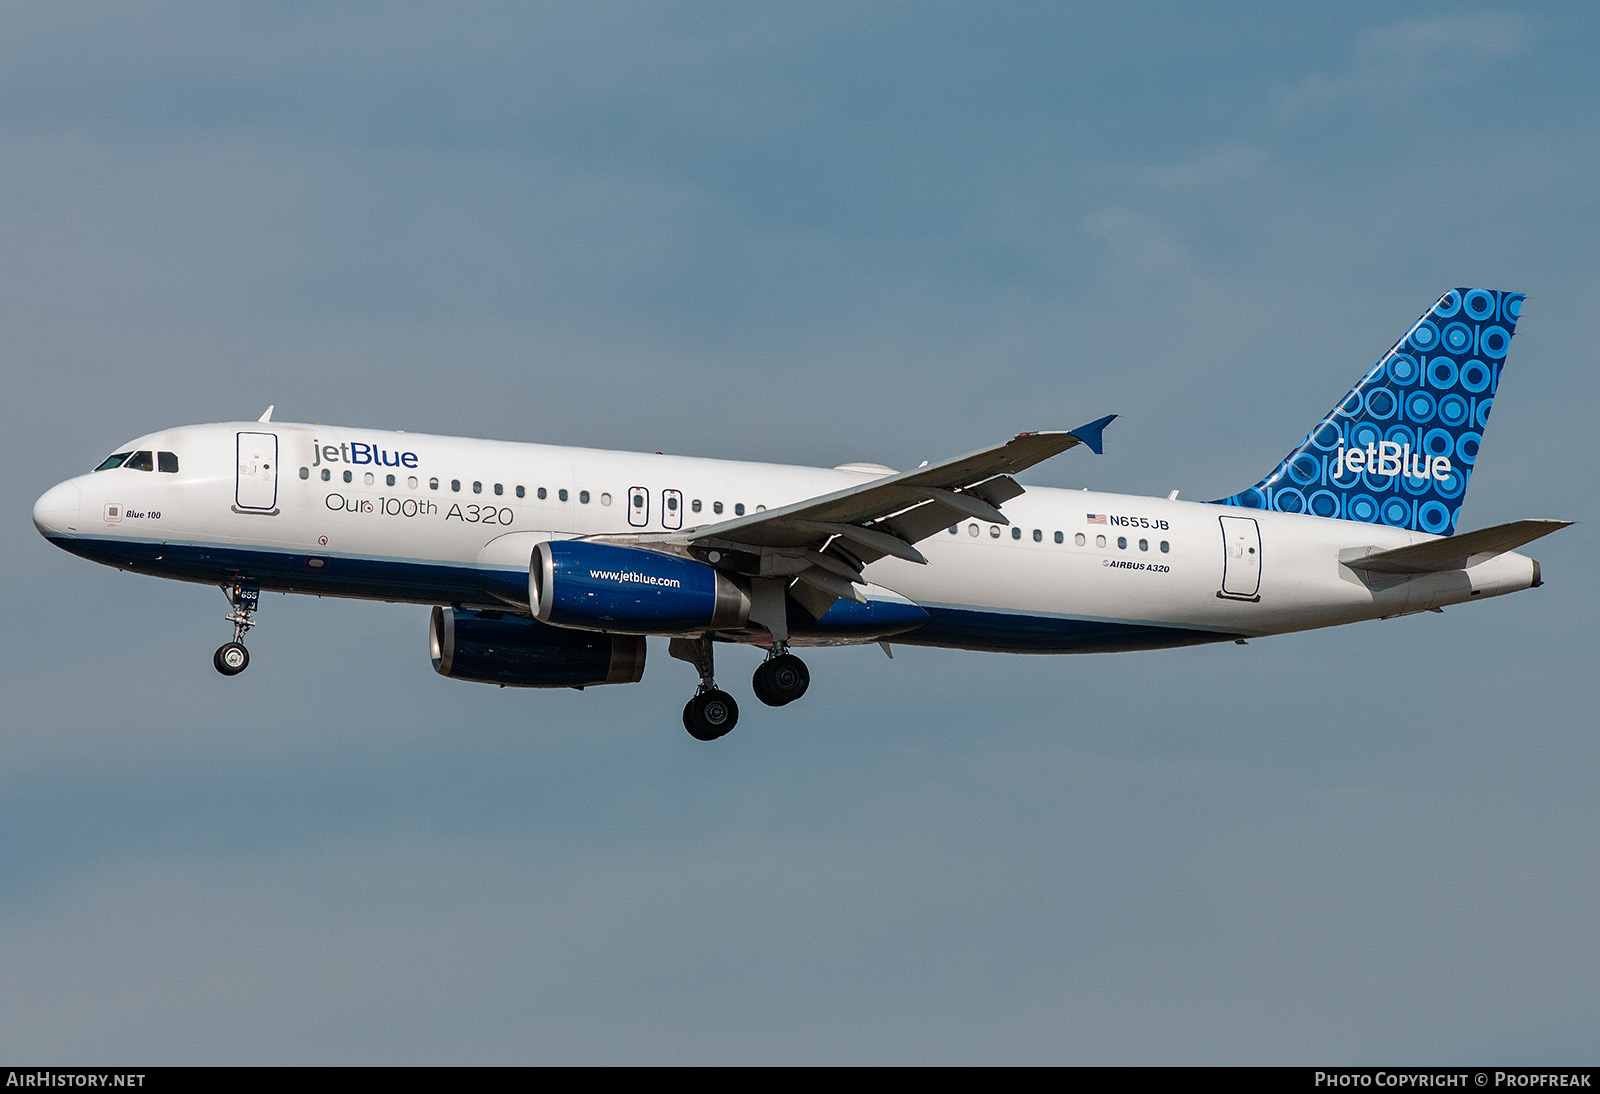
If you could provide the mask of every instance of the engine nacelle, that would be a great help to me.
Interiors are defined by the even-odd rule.
[[[436,607],[432,611],[430,626],[430,649],[434,670],[450,678],[520,687],[577,687],[636,682],[642,678],[646,654],[645,638],[633,635],[604,635],[553,627],[524,616]]]
[[[530,602],[538,620],[563,627],[643,634],[742,628],[747,624],[751,603],[745,586],[700,561],[638,548],[571,540],[540,542],[535,548],[530,571]]]

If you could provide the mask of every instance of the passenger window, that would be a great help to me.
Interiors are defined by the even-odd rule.
[[[158,452],[158,471],[164,473],[177,473],[179,469],[178,457],[175,453],[167,452]]]
[[[460,480],[451,479],[451,490],[454,492],[459,492],[461,488]]]
[[[365,485],[373,485],[375,480],[374,474],[372,472],[364,473],[363,480]]]
[[[735,514],[742,516],[745,512],[745,507],[743,503],[736,503],[735,508]]]
[[[1139,539],[1139,549],[1142,551],[1148,551],[1149,547],[1147,539]]]
[[[948,530],[949,534],[954,535],[958,534],[959,525],[951,526]]]
[[[563,502],[569,501],[569,493],[567,489],[563,488],[558,490],[558,499]]]
[[[481,481],[474,481],[472,485],[472,490],[474,494],[482,494],[482,485]]]
[[[396,485],[396,477],[392,474],[386,474],[386,486],[392,487]]]
[[[584,490],[579,493],[579,500],[581,504],[588,504],[590,501],[590,491]]]
[[[303,480],[309,479],[310,470],[306,467],[301,467],[299,470],[299,477]]]
[[[348,484],[353,482],[353,472],[349,470],[345,470],[342,475],[343,481]]]
[[[1161,541],[1159,545],[1161,553],[1169,553],[1170,547],[1169,541]]]
[[[151,451],[140,451],[133,454],[128,460],[124,466],[131,469],[143,471],[153,471],[154,467],[153,457]]]
[[[503,495],[503,485],[499,483],[495,483],[493,487],[493,491],[496,496],[500,496]]]
[[[1117,537],[1117,545],[1119,549],[1127,549],[1127,541],[1126,537]]]
[[[430,477],[429,484],[429,490],[439,490],[439,480],[435,477]]]
[[[1086,545],[1086,538],[1084,533],[1077,533],[1074,538],[1075,545],[1080,547]],[[1062,542],[1062,532],[1056,532],[1056,540],[1058,543]]]
[[[1033,532],[1033,538],[1035,542],[1043,542],[1043,535],[1042,530],[1036,528]]]
[[[691,508],[693,512],[698,513],[702,511],[702,503],[701,499],[694,499],[691,503]]]
[[[1011,533],[1013,540],[1020,540],[1022,536],[1022,532],[1020,527],[1013,526]]]
[[[1096,538],[1095,543],[1098,548],[1105,548],[1107,543],[1105,535],[1097,535]]]
[[[93,470],[98,471],[113,469],[121,466],[129,457],[132,453],[126,452],[110,455],[97,467]]]
[[[976,537],[979,533],[979,529],[977,523],[973,523],[968,526],[969,536]]]
[[[715,514],[721,514],[723,511],[723,504],[720,500],[713,503],[713,510]]]
[[[411,489],[416,489],[419,484],[417,476],[409,476],[407,480],[407,486]]]
[[[537,498],[540,500],[544,500],[548,498],[547,489],[543,487],[537,488]]]
[[[321,480],[325,482],[331,480],[331,474],[330,469],[324,467],[321,471]]]
[[[603,506],[610,506],[612,503],[612,495],[607,492],[601,494],[600,501]]]
[[[525,498],[525,487],[519,484],[515,489],[515,496],[520,499]]]
[[[990,534],[991,538],[999,538],[1000,534],[1000,527],[997,525],[990,525]]]

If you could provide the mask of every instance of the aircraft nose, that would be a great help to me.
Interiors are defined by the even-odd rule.
[[[69,481],[58,484],[47,491],[37,500],[33,509],[33,520],[40,533],[48,537],[76,531],[81,501],[79,490],[75,484]]]

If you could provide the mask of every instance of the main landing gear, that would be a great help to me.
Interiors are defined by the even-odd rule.
[[[697,639],[672,639],[669,645],[670,656],[693,664],[700,675],[701,682],[695,695],[684,708],[683,722],[686,729],[696,740],[709,741],[722,737],[733,729],[738,719],[738,707],[732,696],[717,688],[714,678],[714,659],[711,638],[704,636]]]
[[[757,698],[766,705],[776,707],[787,705],[803,696],[809,685],[809,672],[804,662],[798,657],[788,652],[786,643],[772,645],[766,660],[758,667],[753,676],[752,685]]]
[[[230,587],[224,585],[223,590],[233,609],[225,619],[234,624],[234,639],[220,646],[214,653],[213,662],[218,672],[226,676],[233,676],[243,672],[249,663],[249,654],[242,640],[253,625],[253,616],[259,605],[259,588],[251,584],[237,582]]]
[[[701,682],[695,695],[684,708],[683,721],[688,732],[699,741],[710,741],[722,737],[734,728],[738,719],[738,707],[732,696],[718,688],[714,679],[714,659],[711,638],[703,636],[696,639],[673,639],[669,646],[670,656],[696,666]],[[766,660],[757,668],[752,681],[756,696],[767,706],[784,706],[801,697],[809,686],[809,673],[803,661],[789,652],[786,643],[774,643]]]

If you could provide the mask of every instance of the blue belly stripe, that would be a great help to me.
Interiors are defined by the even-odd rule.
[[[223,586],[242,576],[264,590],[390,601],[504,608],[506,600],[527,598],[526,577],[507,571],[415,560],[295,553],[214,544],[165,542],[105,537],[49,537],[51,542],[69,552],[107,565],[149,575]],[[1002,612],[951,605],[923,605],[928,622],[892,636],[893,643],[999,652],[1072,653],[1147,650],[1233,640],[1247,635],[1141,622]]]

